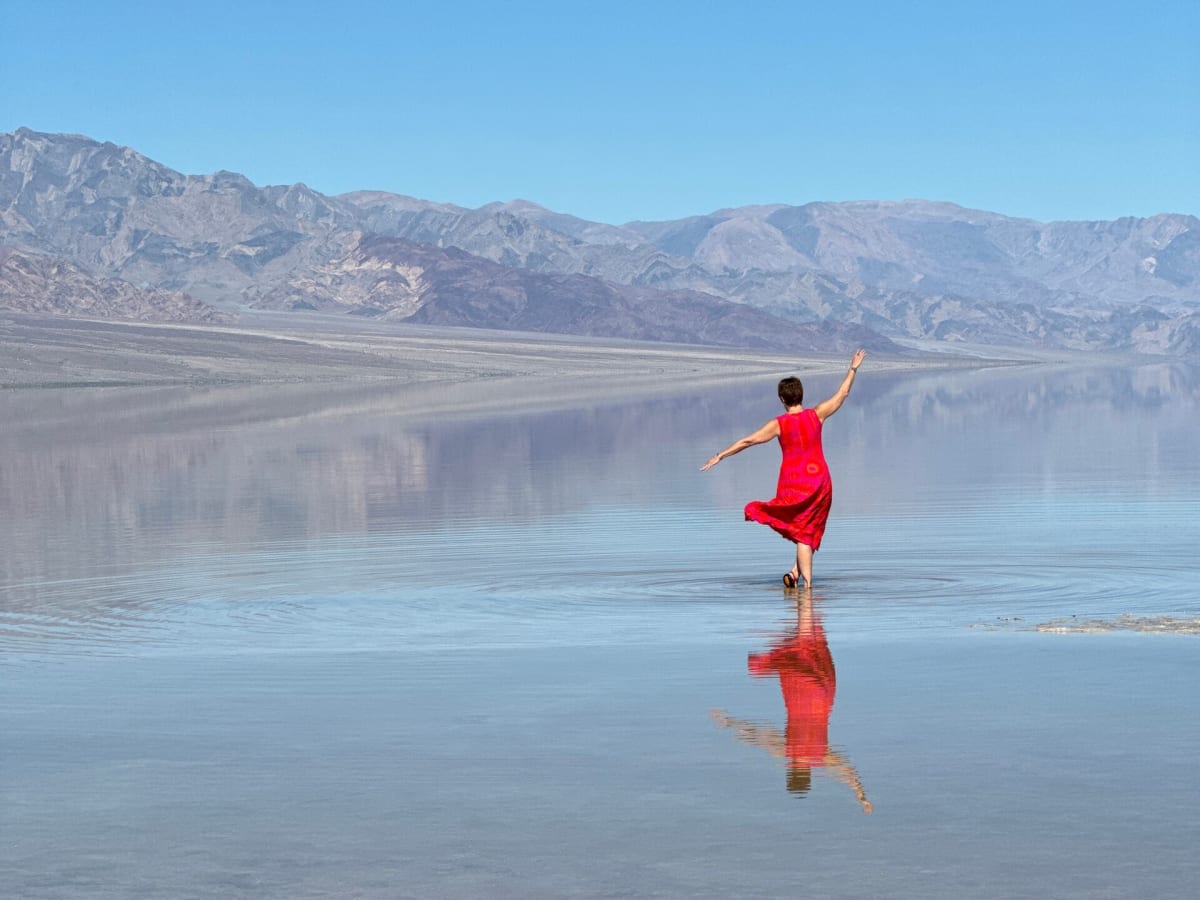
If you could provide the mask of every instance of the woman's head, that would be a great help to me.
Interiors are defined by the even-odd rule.
[[[787,792],[803,796],[811,790],[812,774],[810,767],[794,764],[789,766],[787,776]]]
[[[801,405],[803,400],[803,386],[800,380],[794,376],[782,379],[778,385],[778,395],[780,400],[784,406],[789,408]]]

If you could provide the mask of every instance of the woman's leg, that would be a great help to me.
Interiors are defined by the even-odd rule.
[[[796,545],[796,568],[804,584],[805,588],[811,588],[813,551],[809,545],[798,542]]]

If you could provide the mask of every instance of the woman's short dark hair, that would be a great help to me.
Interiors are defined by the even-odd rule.
[[[801,380],[793,376],[780,380],[778,387],[778,396],[782,403],[787,407],[799,406],[803,400],[803,386]]]
[[[796,765],[791,765],[788,770],[787,777],[787,790],[792,793],[802,795],[807,794],[811,788],[812,778],[811,767]]]

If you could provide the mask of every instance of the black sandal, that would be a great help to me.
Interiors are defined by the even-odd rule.
[[[783,575],[783,583],[786,588],[795,588],[797,585],[797,581],[796,577],[792,575],[790,571]]]

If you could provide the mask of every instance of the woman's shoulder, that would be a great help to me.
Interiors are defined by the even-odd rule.
[[[823,422],[820,417],[816,412],[815,408],[806,408],[788,416],[792,423],[792,428],[806,434],[813,434],[821,431]]]
[[[814,420],[819,424],[821,421],[814,408],[804,408],[794,412],[786,413],[778,417],[778,421],[791,420],[797,422],[813,421]]]

